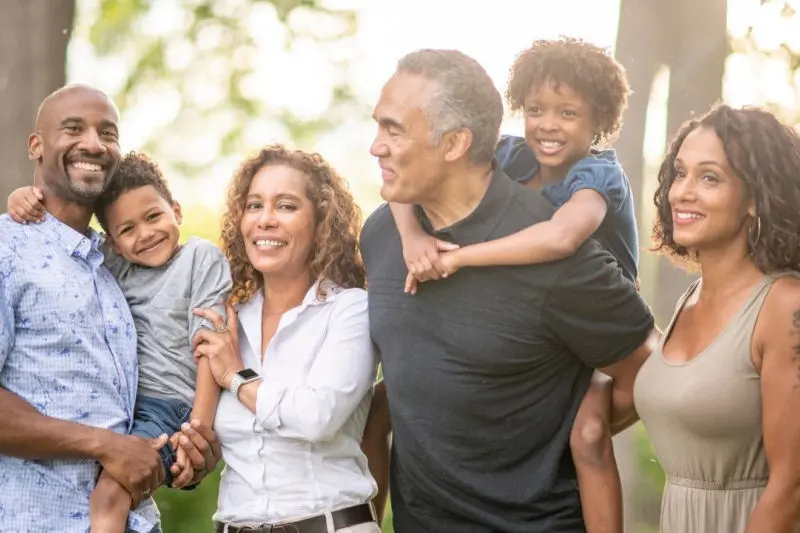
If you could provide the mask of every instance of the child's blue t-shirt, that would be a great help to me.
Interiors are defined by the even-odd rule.
[[[605,198],[608,205],[607,214],[594,236],[616,259],[625,277],[635,283],[638,275],[638,232],[635,218],[634,201],[628,179],[617,160],[615,151],[610,149],[596,152],[576,163],[561,181],[544,186],[539,192],[556,207],[560,207],[569,200],[576,191],[583,189],[593,189]],[[511,178],[520,183],[527,183],[538,171],[540,165],[533,152],[528,146],[524,138],[504,135],[500,138],[495,154],[504,172]]]

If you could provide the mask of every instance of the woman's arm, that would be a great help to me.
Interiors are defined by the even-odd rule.
[[[581,189],[556,211],[551,220],[536,224],[506,237],[465,247],[448,254],[458,268],[491,266],[532,264],[558,260],[572,255],[599,227],[606,215],[608,207],[605,198],[593,189]]]
[[[764,445],[770,472],[768,483],[755,508],[746,533],[795,533],[800,507],[800,456],[797,452],[797,447],[800,442],[800,279],[784,278],[775,282],[766,301],[757,325],[756,340],[755,352],[761,363],[761,389]]]
[[[337,296],[331,318],[327,327],[328,332],[322,345],[315,357],[305,384],[298,386],[288,386],[280,376],[264,375],[263,381],[247,384],[239,389],[239,399],[245,406],[256,414],[256,418],[263,427],[286,437],[314,441],[327,440],[336,434],[364,399],[373,384],[377,368],[377,356],[369,334],[367,295],[362,291],[350,291]]]

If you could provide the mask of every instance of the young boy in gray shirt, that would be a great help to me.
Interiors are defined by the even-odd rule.
[[[204,357],[195,365],[191,348],[191,340],[200,327],[210,326],[191,312],[196,308],[213,308],[224,316],[224,303],[231,288],[231,278],[227,261],[216,245],[203,239],[191,238],[181,246],[180,241],[181,206],[175,202],[157,165],[142,154],[132,153],[125,157],[95,207],[95,214],[105,233],[105,265],[117,280],[129,304],[137,332],[139,372],[138,393],[131,434],[151,439],[175,434],[186,421],[197,419],[207,427],[212,426],[220,392]],[[129,493],[114,479],[103,471],[90,498],[90,523],[92,533],[124,533],[132,500]],[[42,220],[44,212],[40,190],[24,186],[9,197],[8,213],[18,222]],[[176,463],[182,468],[188,463],[179,447],[177,457],[168,443],[160,450],[166,474],[165,484],[172,485],[171,466]]]

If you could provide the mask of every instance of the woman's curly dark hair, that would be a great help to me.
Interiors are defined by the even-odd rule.
[[[658,185],[654,198],[657,214],[653,231],[654,249],[685,263],[696,263],[695,254],[675,242],[673,235],[673,219],[668,194],[675,177],[675,159],[688,134],[700,127],[712,128],[722,143],[730,166],[745,185],[748,197],[754,202],[756,216],[760,218],[760,228],[755,238],[750,238],[750,253],[757,268],[764,273],[790,269],[800,271],[800,137],[794,129],[780,123],[775,116],[764,110],[753,107],[734,109],[727,105],[717,105],[701,118],[686,122],[676,136],[659,170]]]
[[[553,83],[556,90],[562,83],[581,94],[590,103],[595,128],[593,145],[608,145],[614,140],[622,125],[622,116],[627,104],[627,98],[630,91],[624,68],[604,49],[580,39],[563,37],[555,40],[537,40],[518,55],[510,70],[506,95],[507,101],[512,112],[523,109],[526,98],[532,87],[540,87],[546,82]]]
[[[314,206],[316,227],[314,244],[309,268],[312,280],[323,279],[329,280],[344,288],[365,288],[365,272],[359,249],[359,234],[361,226],[361,212],[350,192],[345,181],[319,154],[287,149],[278,144],[265,147],[257,154],[246,160],[237,171],[228,189],[226,207],[222,222],[222,249],[229,261],[233,280],[232,297],[233,302],[247,302],[263,285],[263,277],[255,270],[247,256],[240,226],[252,180],[261,169],[268,166],[287,166],[308,175],[306,194]],[[321,284],[318,297],[325,298],[324,288]]]

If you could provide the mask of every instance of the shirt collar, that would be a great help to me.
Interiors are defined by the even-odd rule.
[[[336,299],[343,289],[332,281],[324,279],[314,283],[305,295],[300,305],[286,312],[299,313],[307,307],[326,304],[330,303]],[[239,321],[244,331],[261,331],[260,327],[261,321],[263,301],[263,292],[260,288],[252,297],[251,299],[243,303],[235,305]],[[318,296],[318,290],[321,286],[325,292],[325,298],[321,300]]]
[[[45,213],[44,221],[39,224],[43,231],[48,232],[54,236],[57,243],[70,255],[78,256],[85,260],[88,259],[92,251],[99,251],[100,242],[101,238],[97,232],[88,227],[86,234],[82,234],[66,224],[54,217],[49,213]]]
[[[262,354],[261,348],[262,342],[262,325],[263,291],[259,289],[250,300],[236,306],[237,315],[244,342],[248,342],[254,354]],[[287,311],[281,319],[275,335],[282,329],[295,322],[308,307],[332,303],[343,289],[329,280],[318,280],[307,292],[300,305]],[[317,295],[317,291],[320,286],[327,292],[324,300],[320,300]]]
[[[486,192],[476,208],[468,215],[450,226],[437,231],[433,229],[432,225],[421,206],[414,206],[418,218],[422,226],[429,234],[449,240],[454,240],[460,244],[469,244],[485,241],[502,218],[508,204],[514,196],[514,188],[519,186],[512,181],[500,167],[497,161],[493,161],[492,177]]]

